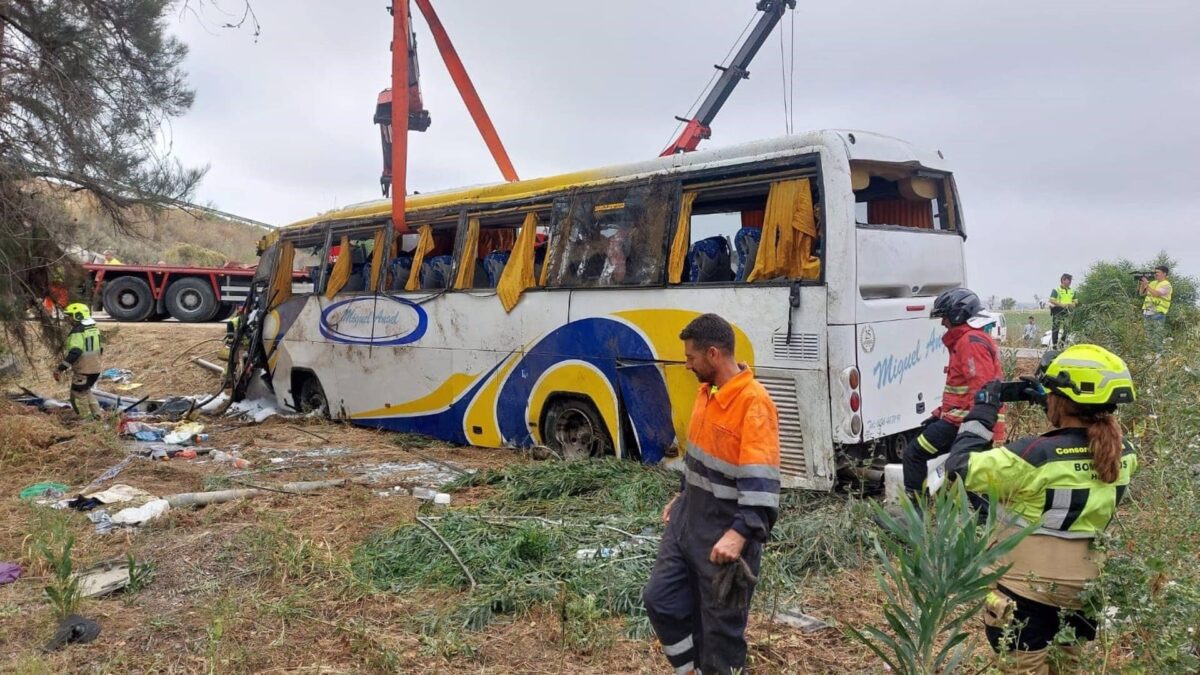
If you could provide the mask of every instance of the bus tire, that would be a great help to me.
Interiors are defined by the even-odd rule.
[[[169,314],[180,322],[197,323],[211,321],[221,307],[208,280],[197,277],[185,277],[172,282],[166,291],[165,304]]]
[[[326,418],[330,417],[330,410],[327,398],[322,385],[315,374],[305,373],[301,380],[296,402],[298,410],[306,415],[316,413]]]
[[[106,282],[103,294],[103,306],[106,313],[116,321],[137,322],[144,321],[156,312],[155,303],[149,284],[143,279],[132,276],[123,276]]]
[[[589,399],[576,396],[557,396],[547,405],[542,426],[544,442],[564,460],[574,461],[614,454],[613,442],[600,414]]]

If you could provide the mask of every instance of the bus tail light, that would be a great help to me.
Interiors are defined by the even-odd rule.
[[[859,393],[856,391],[850,394],[849,402],[850,410],[855,413],[858,413],[861,406],[861,401]]]

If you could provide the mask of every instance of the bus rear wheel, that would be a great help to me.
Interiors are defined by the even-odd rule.
[[[573,461],[605,456],[613,453],[613,443],[600,415],[589,400],[573,397],[562,397],[549,404],[542,427],[544,439],[549,447],[558,453],[564,460]]]

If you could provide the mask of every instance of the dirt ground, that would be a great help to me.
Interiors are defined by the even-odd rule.
[[[126,384],[102,380],[95,385],[101,390],[135,399],[147,396],[158,398],[170,395],[191,395],[212,394],[219,389],[221,382],[220,374],[193,364],[189,360],[197,357],[223,366],[217,354],[225,331],[223,324],[190,324],[159,322],[127,323],[99,322],[104,350],[102,361],[104,368],[126,369],[132,371],[132,380]],[[49,350],[38,348],[29,357],[19,356],[22,372],[9,382],[9,386],[21,385],[44,396],[67,400],[68,385],[54,382],[51,372],[61,359],[61,354],[52,354]],[[141,386],[128,388],[131,383]]]
[[[508,451],[398,444],[394,435],[302,418],[273,417],[258,425],[221,418],[201,419],[211,437],[203,446],[240,453],[252,466],[239,471],[206,458],[154,461],[138,458],[104,486],[122,483],[159,495],[347,477],[370,481],[303,495],[276,493],[198,508],[178,508],[136,530],[97,534],[83,512],[35,507],[18,499],[19,490],[38,481],[58,481],[78,490],[128,455],[129,443],[117,436],[113,422],[78,422],[65,412],[46,413],[0,400],[0,561],[19,562],[26,570],[16,583],[0,586],[0,671],[28,673],[426,672],[557,673],[668,672],[654,640],[620,637],[604,649],[581,651],[564,646],[562,620],[552,606],[493,623],[482,631],[465,634],[430,633],[416,620],[461,595],[431,593],[402,595],[372,591],[355,582],[349,568],[352,551],[367,537],[413,520],[419,502],[410,496],[379,496],[390,488],[428,484],[430,470],[487,468],[529,460]],[[46,655],[38,651],[53,635],[55,621],[43,589],[54,577],[39,547],[56,527],[74,535],[73,561],[76,571],[105,560],[132,558],[153,568],[153,576],[143,589],[83,600],[77,612],[101,624],[99,640]],[[176,324],[105,325],[106,365],[132,369],[145,394],[202,393],[217,385],[216,377],[186,362],[186,357],[216,347],[222,328]],[[822,673],[878,669],[878,661],[833,628],[808,635],[755,615],[748,631],[755,672]],[[803,609],[813,615],[861,624],[879,616],[880,599],[867,569],[815,580],[803,592]],[[48,375],[16,379],[34,391],[51,391]],[[485,487],[454,494],[454,506],[472,503]]]

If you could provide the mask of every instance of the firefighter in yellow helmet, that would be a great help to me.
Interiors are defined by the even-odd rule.
[[[964,481],[967,491],[998,495],[1002,521],[1010,518],[1008,528],[1041,524],[998,564],[1011,566],[988,596],[984,611],[985,632],[995,651],[1010,653],[1010,673],[1042,673],[1060,672],[1047,658],[1050,647],[1063,626],[1073,629],[1074,641],[1060,647],[1062,661],[1077,662],[1081,643],[1096,638],[1096,619],[1085,612],[1081,595],[1086,584],[1098,576],[1103,554],[1094,548],[1094,539],[1108,527],[1138,465],[1137,457],[1114,415],[1118,405],[1136,400],[1133,383],[1125,362],[1100,346],[1083,344],[1046,354],[1023,397],[1044,404],[1053,430],[1037,437],[1026,437],[992,449],[992,433],[1000,403],[1000,382],[993,382],[982,388],[953,445],[947,465],[948,475]]]
[[[82,417],[99,417],[102,411],[91,390],[102,371],[101,362],[102,349],[100,332],[87,305],[77,302],[67,306],[63,312],[73,321],[73,326],[67,337],[65,348],[67,352],[53,374],[56,381],[60,381],[64,372],[71,371],[72,375],[70,393],[70,402],[76,413]]]

